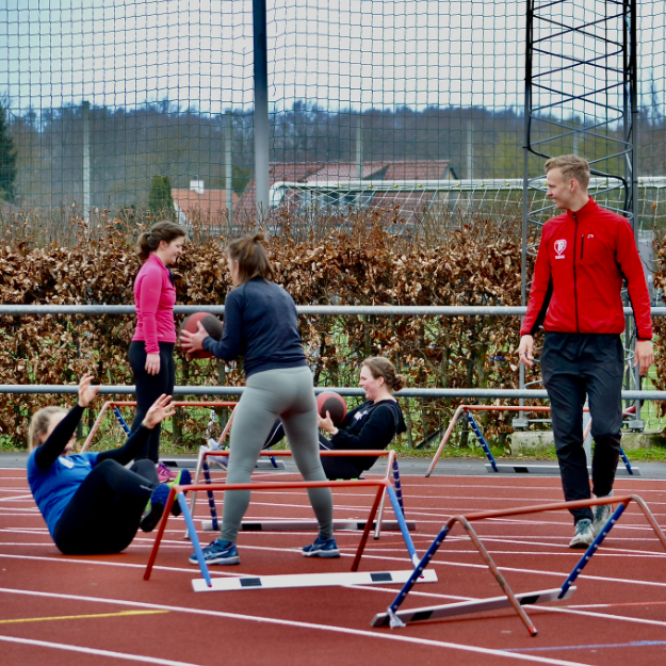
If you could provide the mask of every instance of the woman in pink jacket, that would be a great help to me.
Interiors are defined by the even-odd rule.
[[[129,359],[135,381],[137,406],[136,415],[132,424],[132,433],[139,428],[149,408],[161,394],[172,395],[175,382],[174,348],[177,338],[173,311],[176,300],[176,292],[169,266],[175,264],[182,251],[186,233],[181,226],[169,221],[160,221],[153,225],[148,232],[142,233],[137,242],[137,253],[144,262],[134,282],[134,291],[137,319],[137,325],[129,350]],[[159,459],[160,426],[156,425],[137,459],[148,458],[157,464]]]

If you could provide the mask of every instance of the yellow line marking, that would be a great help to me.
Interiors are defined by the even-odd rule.
[[[18,619],[0,620],[0,624],[35,622],[45,621],[62,620],[83,619],[106,618],[111,617],[160,614],[168,613],[171,611],[165,610],[130,610],[116,613],[98,614],[85,615],[65,616],[30,618]]]

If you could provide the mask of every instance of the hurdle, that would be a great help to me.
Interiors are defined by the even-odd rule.
[[[309,531],[318,530],[318,523],[313,520],[293,520],[295,521],[269,519],[264,521],[243,521],[240,528],[241,532],[255,532],[259,531],[272,532],[288,532]],[[362,520],[347,519],[333,520],[333,531],[361,531],[365,528],[366,522]],[[384,531],[399,531],[400,527],[397,521],[382,520],[381,527]],[[201,525],[201,530],[206,532],[219,531],[219,527],[214,529],[212,520],[202,520]],[[416,521],[406,520],[406,524],[410,532],[416,530]],[[379,523],[375,521],[370,529],[376,529]]]
[[[86,451],[89,447],[102,422],[104,416],[109,410],[113,411],[127,434],[129,434],[129,428],[120,414],[118,407],[136,407],[136,401],[107,401],[104,402],[92,427],[81,449],[82,453]],[[173,407],[220,407],[235,408],[238,402],[220,401],[172,401]],[[221,442],[228,429],[225,430],[219,442]]]
[[[222,483],[175,486],[171,488],[163,514],[144,575],[144,580],[149,580],[160,546],[174,501],[178,501],[189,532],[200,569],[207,588],[214,587],[201,547],[185,496],[186,493],[207,490],[215,491],[242,490],[272,490],[322,488],[377,488],[371,509],[352,564],[351,571],[357,572],[383,493],[388,493],[398,521],[401,527],[401,532],[409,554],[410,562],[413,567],[419,560],[388,472],[383,477],[371,480],[323,481],[282,481],[263,483],[228,484]],[[417,576],[413,582],[436,580],[431,577]],[[395,452],[387,451],[390,470]],[[383,583],[388,581],[385,576],[386,572],[377,572],[385,577]],[[412,568],[408,576],[412,579]],[[346,582],[338,584],[350,584]]]
[[[357,456],[387,457],[386,478],[392,473],[394,492],[404,519],[405,511],[397,457],[393,451],[361,450],[321,450],[320,456]],[[241,526],[241,531],[295,531],[311,529],[317,525],[311,521],[266,521],[262,522],[244,522]],[[202,472],[205,482],[208,486],[212,483],[208,459],[229,455],[223,451],[211,451],[205,447],[200,447],[194,484],[199,484]],[[216,531],[220,529],[219,520],[212,490],[208,489],[207,494],[211,520],[203,521],[202,526],[203,531]],[[379,539],[381,527],[388,531],[401,529],[400,522],[394,521],[384,524],[383,520],[384,504],[387,492],[382,497],[378,513],[378,518],[373,527],[375,531],[374,538]],[[365,522],[350,519],[342,521],[334,521],[334,530],[365,530]],[[276,451],[272,452],[262,451],[260,456],[292,457],[292,451]],[[197,492],[192,492],[190,499],[190,515],[195,516]],[[415,521],[405,522],[408,529],[413,530],[417,529]],[[189,529],[185,530],[184,538],[188,538]]]
[[[85,452],[89,447],[94,437],[100,426],[104,416],[109,410],[113,411],[116,418],[127,435],[131,434],[130,429],[119,411],[119,407],[136,407],[136,401],[107,401],[103,405],[82,447],[81,452]],[[237,402],[221,401],[172,401],[172,405],[176,407],[223,407],[232,408],[231,414],[217,442],[217,446],[221,446],[227,436],[230,429]],[[260,464],[264,462],[259,460],[258,469],[280,469],[280,465],[276,462],[274,457],[271,454],[271,460],[266,464]]]
[[[464,414],[473,432],[489,461],[486,465],[486,470],[495,473],[510,473],[559,474],[559,469],[557,465],[540,465],[498,464],[493,455],[488,444],[471,412],[478,411],[540,412],[551,412],[551,406],[509,406],[487,405],[458,405],[435,453],[425,476],[427,478],[432,474],[444,448],[452,434],[454,427]],[[625,467],[616,471],[617,475],[625,474],[635,476],[641,476],[640,469],[632,466],[624,451],[620,448],[620,454]],[[592,424],[590,420],[583,434],[583,442],[589,436]],[[623,416],[633,409],[632,407],[623,411]],[[584,408],[583,412],[589,412],[589,408]]]
[[[643,513],[666,551],[666,538],[646,503],[637,495],[613,497],[612,503],[617,507],[606,524],[559,588],[515,595],[499,570],[493,559],[472,527],[472,522],[493,518],[499,518],[602,505],[608,503],[608,498],[573,501],[481,512],[451,517],[441,529],[410,577],[388,608],[386,613],[378,613],[371,622],[371,626],[403,627],[410,623],[507,607],[512,607],[521,619],[531,636],[537,636],[537,629],[525,611],[524,606],[569,598],[576,589],[573,584],[605,539],[631,502],[635,503]],[[427,567],[456,522],[461,524],[504,593],[501,597],[400,611],[398,609],[412,589],[414,583]]]

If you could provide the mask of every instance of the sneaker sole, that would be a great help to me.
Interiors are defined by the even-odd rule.
[[[569,543],[569,548],[574,549],[585,549],[589,548],[592,544],[592,542],[587,543],[583,541],[577,541],[575,542],[573,541]]]
[[[205,561],[207,565],[216,565],[220,566],[231,565],[235,565],[240,564],[240,558],[241,557],[237,556],[232,558],[223,558]],[[190,564],[198,566],[198,560],[189,560]]]
[[[151,504],[151,512],[141,520],[140,525],[141,530],[148,533],[153,531],[160,521],[162,517],[164,509],[164,505],[160,503]]]

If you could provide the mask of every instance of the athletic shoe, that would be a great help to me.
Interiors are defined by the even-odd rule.
[[[588,548],[593,543],[595,536],[592,527],[592,521],[588,519],[582,519],[575,523],[575,533],[569,544],[569,548]]]
[[[229,458],[228,454],[223,456],[217,456],[208,458],[210,464],[213,464],[226,471],[228,470]]]
[[[169,496],[170,488],[165,484],[160,484],[153,489],[149,502],[146,507],[146,511],[140,523],[140,528],[145,532],[152,532],[161,519],[165,505]]]
[[[309,557],[332,558],[337,558],[341,556],[336,542],[334,538],[325,539],[319,535],[315,541],[311,545],[303,547],[302,552],[304,556]]]
[[[175,486],[183,486],[191,484],[191,475],[187,469],[179,470],[175,478],[167,483],[168,487],[171,488]],[[177,499],[175,499],[172,505],[171,514],[176,517],[181,515],[181,508]]]
[[[239,564],[240,560],[235,543],[218,538],[203,549],[204,561],[209,565],[232,565]],[[189,557],[189,564],[199,565],[199,563],[195,553]]]
[[[613,504],[606,504],[602,505],[599,505],[592,507],[593,513],[593,521],[592,526],[595,537],[599,535],[610,518],[613,512],[614,508]],[[612,497],[612,490],[607,497]]]
[[[160,483],[166,483],[174,479],[178,475],[178,471],[172,471],[162,460],[156,465],[156,469]]]

